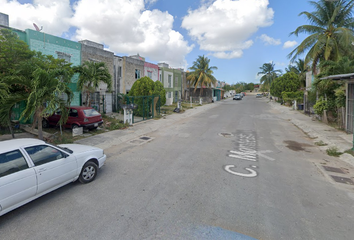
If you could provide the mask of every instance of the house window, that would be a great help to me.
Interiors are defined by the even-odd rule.
[[[140,79],[140,70],[136,69],[135,70],[135,79]]]
[[[148,71],[147,74],[150,79],[152,79],[152,72],[150,71]]]
[[[168,87],[171,88],[172,86],[172,75],[168,75]]]
[[[171,92],[168,92],[168,97],[166,98],[171,98]]]
[[[120,65],[118,68],[118,77],[122,77],[122,68]]]
[[[160,79],[159,79],[161,83],[162,81],[162,74],[160,72]]]
[[[57,55],[58,60],[59,59],[63,59],[68,63],[70,63],[71,59],[71,54],[69,54],[62,52],[56,51]]]
[[[176,75],[174,85],[176,88],[178,85],[178,77]]]

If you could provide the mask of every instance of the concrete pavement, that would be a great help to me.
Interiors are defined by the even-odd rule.
[[[338,130],[306,115],[303,112],[294,110],[289,107],[281,105],[277,102],[271,101],[267,98],[263,98],[261,101],[271,106],[273,110],[279,111],[278,117],[291,122],[316,142],[322,141],[327,146],[319,146],[324,151],[331,147],[337,147],[339,152],[343,152],[339,159],[351,164],[354,168],[354,156],[344,152],[350,149],[353,147],[353,134],[348,134],[343,131]],[[89,137],[76,141],[76,143],[95,146],[106,149],[124,142],[132,140],[141,137],[166,126],[172,125],[180,120],[208,110],[218,106],[221,102],[215,102],[217,103],[208,104],[191,109],[186,110],[185,113],[168,115],[158,120],[149,120],[135,124],[127,129],[113,131],[102,134]],[[255,96],[249,94],[246,98]],[[228,99],[224,101],[232,101],[232,99]]]
[[[339,159],[346,162],[354,167],[354,157],[350,154],[344,152],[353,148],[353,134],[349,134],[343,131],[334,128],[315,119],[310,116],[306,115],[301,111],[294,110],[290,107],[284,106],[274,101],[271,101],[267,98],[261,99],[269,104],[272,108],[280,112],[279,116],[283,119],[291,122],[305,133],[309,138],[314,139],[315,142],[323,142],[327,146],[318,146],[324,151],[331,147],[336,147],[338,151],[344,153],[338,157]]]

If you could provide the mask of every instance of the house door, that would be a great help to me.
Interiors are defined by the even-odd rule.
[[[106,110],[105,108],[106,113],[111,113],[112,111],[112,101],[113,103],[112,98],[112,93],[106,93],[106,100],[105,98]]]

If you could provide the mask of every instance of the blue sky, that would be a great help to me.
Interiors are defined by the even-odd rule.
[[[298,16],[301,11],[313,11],[312,7],[307,0],[103,0],[58,0],[54,1],[40,0],[31,1],[27,0],[0,0],[1,12],[9,15],[10,27],[21,29],[33,28],[33,23],[43,27],[44,32],[76,41],[86,39],[104,44],[108,50],[115,52],[118,56],[132,55],[138,53],[152,63],[164,62],[168,63],[173,67],[182,67],[187,70],[199,55],[204,55],[211,59],[210,64],[219,68],[213,73],[217,79],[231,84],[239,82],[249,82],[258,83],[260,78],[257,74],[264,63],[273,62],[276,69],[284,70],[290,62],[287,56],[306,36],[289,36],[298,26],[308,24],[304,16]],[[283,47],[286,42],[291,46],[287,48]]]

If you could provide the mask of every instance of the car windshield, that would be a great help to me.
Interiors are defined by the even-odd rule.
[[[99,116],[100,114],[100,113],[93,109],[87,109],[83,110],[84,114],[86,117]]]

